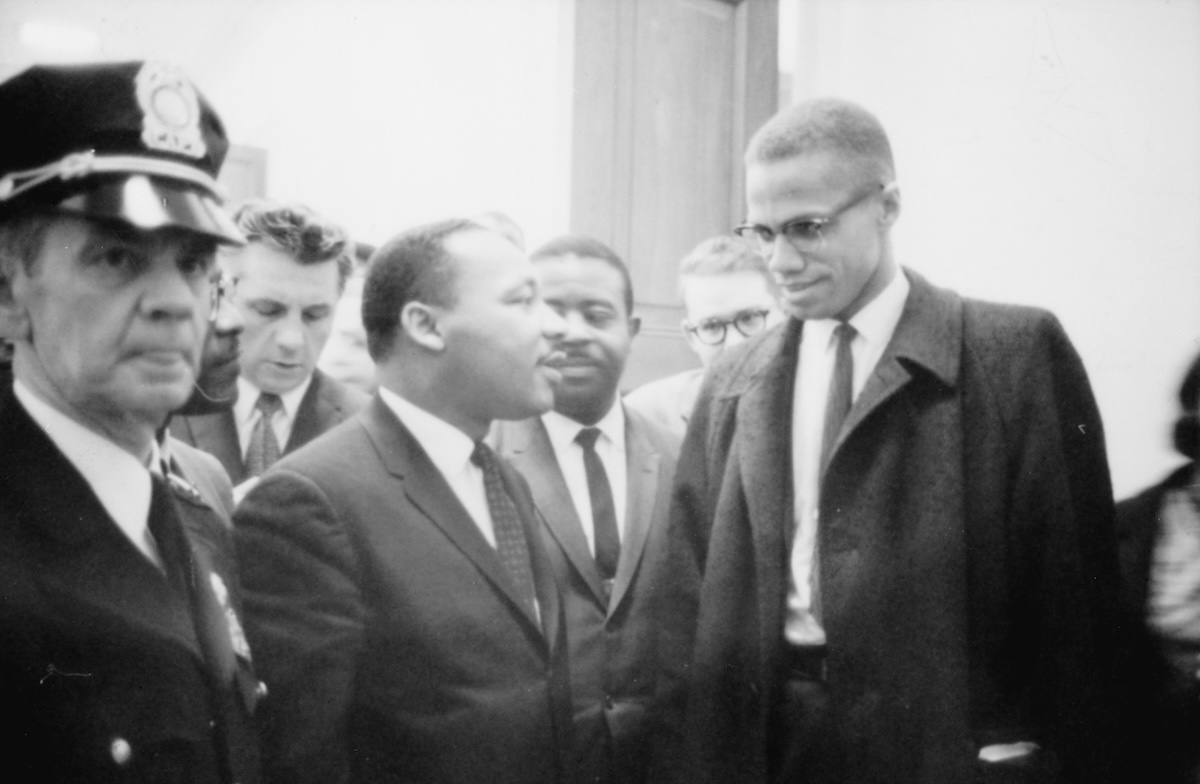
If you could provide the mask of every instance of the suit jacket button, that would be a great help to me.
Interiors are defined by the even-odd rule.
[[[264,682],[260,681],[257,684],[255,691],[256,696],[260,699],[265,698],[268,693],[268,687]]]
[[[115,763],[122,766],[128,763],[132,755],[132,748],[128,741],[118,737],[111,742],[110,749],[111,755]]]

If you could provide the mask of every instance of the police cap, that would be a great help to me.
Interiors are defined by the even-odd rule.
[[[69,66],[33,66],[0,84],[0,215],[27,208],[51,209],[95,218],[122,221],[144,230],[177,227],[208,235],[222,242],[242,244],[244,238],[222,207],[223,197],[216,178],[229,146],[222,123],[212,107],[179,70],[156,61]]]

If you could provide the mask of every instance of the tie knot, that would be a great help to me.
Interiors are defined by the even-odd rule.
[[[270,418],[283,407],[281,399],[277,394],[264,392],[260,394],[256,403],[256,407],[265,417]]]
[[[834,334],[839,343],[849,343],[857,336],[857,331],[852,325],[847,322],[840,322],[836,328]]]
[[[477,441],[469,458],[471,463],[486,471],[490,465],[494,463],[494,451],[483,441]]]
[[[601,432],[598,428],[592,427],[588,427],[580,430],[575,439],[585,451],[593,451]]]

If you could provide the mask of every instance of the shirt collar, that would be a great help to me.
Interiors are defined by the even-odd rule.
[[[77,422],[43,400],[19,380],[14,382],[14,394],[31,417],[82,476],[107,512],[120,527],[128,532],[144,532],[149,509],[151,484],[149,470],[133,455],[110,440]],[[158,457],[157,443],[152,448],[152,461]]]
[[[599,429],[602,435],[611,442],[619,453],[624,453],[625,418],[623,407],[615,401],[614,404],[604,416],[594,425],[586,426],[553,410],[543,414],[541,418],[556,453],[560,453],[573,443],[580,432],[587,427],[594,427]]]
[[[382,400],[396,415],[404,426],[416,439],[439,471],[445,476],[455,476],[468,464],[476,444],[460,429],[403,398],[385,387],[380,387],[378,391]]]
[[[257,401],[262,392],[259,388],[243,376],[239,376],[237,380],[239,395],[234,407],[235,420],[243,426],[248,425],[255,414]],[[304,397],[313,380],[311,372],[304,381],[293,389],[279,395],[282,403],[282,409],[288,422],[293,420]]]
[[[849,319],[849,323],[856,331],[856,340],[860,338],[868,344],[878,346],[886,345],[890,340],[901,317],[908,294],[911,287],[903,271],[898,268],[892,279],[882,291]],[[834,331],[840,323],[837,319],[805,320],[802,342],[816,341],[816,345],[824,347],[831,344]]]

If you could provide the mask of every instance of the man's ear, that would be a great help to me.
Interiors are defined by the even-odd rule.
[[[894,181],[885,186],[882,193],[881,198],[883,209],[881,220],[885,226],[889,227],[894,224],[900,215],[901,207],[901,194],[898,186]]]
[[[630,337],[635,337],[640,333],[641,321],[640,317],[633,316],[628,319],[628,322]]]
[[[16,277],[24,275],[20,268],[19,262],[9,259],[0,258],[0,337],[9,341],[28,340],[30,332],[29,319],[15,291],[20,284]]]
[[[439,321],[439,313],[437,309],[423,303],[413,301],[404,305],[400,313],[400,329],[404,331],[412,341],[432,351],[442,351],[445,346],[445,341]]]
[[[689,328],[691,323],[686,319],[681,321],[680,326],[686,341],[690,348],[698,355],[700,354],[699,346],[699,342],[696,337]]]

